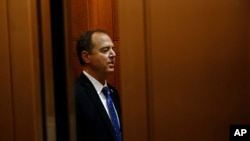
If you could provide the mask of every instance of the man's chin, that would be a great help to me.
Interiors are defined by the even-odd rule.
[[[107,72],[108,74],[112,74],[114,71],[114,69],[108,69]]]

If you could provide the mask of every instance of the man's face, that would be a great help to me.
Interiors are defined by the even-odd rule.
[[[92,35],[92,42],[94,45],[91,54],[89,54],[90,63],[89,64],[92,69],[93,70],[104,75],[108,75],[109,73],[114,72],[115,61],[115,57],[116,55],[113,49],[114,49],[114,45],[112,41],[108,35],[106,34],[97,32]]]

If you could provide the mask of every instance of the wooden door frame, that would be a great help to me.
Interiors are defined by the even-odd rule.
[[[147,55],[148,49],[146,28],[147,28],[145,15],[146,9],[146,1],[142,0],[138,1],[130,0],[118,0],[119,22],[119,30],[121,43],[120,44],[120,63],[121,69],[120,73],[122,100],[122,105],[124,132],[124,140],[140,140],[149,141],[151,137],[150,136],[150,110],[149,103],[150,105],[149,96],[150,90],[149,71],[148,67],[150,66],[148,60]],[[130,24],[132,20],[133,24]]]

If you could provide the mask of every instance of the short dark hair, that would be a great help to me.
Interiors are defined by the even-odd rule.
[[[92,48],[93,50],[94,44],[92,42],[92,36],[93,34],[98,32],[107,34],[104,30],[98,29],[94,29],[96,30],[90,30],[85,32],[81,34],[77,40],[76,49],[78,58],[81,65],[85,65],[86,64],[82,58],[82,54],[81,56],[82,51],[86,51],[90,53],[92,53]]]

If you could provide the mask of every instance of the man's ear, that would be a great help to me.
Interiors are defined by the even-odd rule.
[[[90,61],[89,57],[89,53],[86,51],[82,51],[81,55],[83,60],[84,60],[85,63],[89,63]]]

